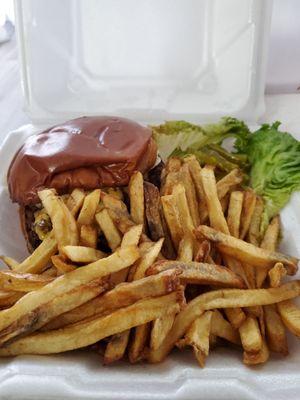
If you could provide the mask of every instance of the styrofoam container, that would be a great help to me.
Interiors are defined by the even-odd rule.
[[[252,122],[262,115],[264,108],[263,92],[267,42],[271,8],[270,0],[16,0],[17,28],[20,48],[25,105],[34,126],[28,125],[8,135],[0,151],[1,163],[0,198],[0,252],[20,260],[26,256],[25,244],[19,227],[17,207],[9,199],[6,183],[6,171],[15,152],[29,135],[36,132],[43,126],[81,115],[110,114],[130,117],[147,123],[177,118],[198,122],[214,120],[223,115],[234,115]],[[208,357],[206,369],[200,369],[189,351],[175,352],[159,365],[121,363],[108,367],[102,366],[100,355],[80,351],[54,356],[26,356],[0,359],[0,399],[26,400],[39,399],[183,399],[232,399],[298,399],[300,391],[300,355],[295,338],[290,338],[290,356],[279,360],[273,356],[265,366],[250,368],[243,365],[241,353],[231,349],[217,349]],[[300,257],[299,197],[297,193],[282,214],[284,230],[282,251]]]

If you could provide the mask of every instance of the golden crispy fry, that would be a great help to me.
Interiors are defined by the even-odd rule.
[[[67,200],[67,202],[66,204],[71,213],[74,217],[76,217],[79,210],[82,206],[84,201],[85,195],[84,191],[81,189],[80,189],[77,188],[72,191]]]
[[[175,317],[175,313],[170,313],[172,314],[165,315],[161,318],[157,319],[153,322],[151,333],[150,342],[150,348],[154,350],[158,349],[170,330],[173,324]]]
[[[284,255],[283,254],[259,248],[249,243],[217,231],[214,229],[203,225],[194,230],[198,238],[205,238],[213,242],[221,252],[242,262],[248,263],[256,267],[265,267],[272,268],[276,262],[282,262],[286,268],[288,274],[292,275],[296,273],[298,260],[296,258]]]
[[[52,230],[52,232],[48,233],[45,238],[42,242],[34,251],[31,255],[27,257],[24,261],[14,268],[14,272],[25,273],[41,273],[45,269],[51,258],[57,251],[57,243]]]
[[[192,283],[197,284],[206,285],[204,284],[218,286],[244,288],[244,284],[241,278],[236,275],[229,269],[225,267],[213,264],[193,262],[171,261],[158,261],[147,269],[146,275],[151,275],[167,270],[177,268],[180,272],[180,281],[184,284]]]
[[[106,238],[110,248],[114,251],[117,247],[118,248],[121,242],[121,236],[110,216],[107,210],[108,209],[103,209],[102,211],[96,214],[96,220],[104,234]]]
[[[76,266],[71,263],[67,262],[64,257],[59,255],[56,255],[51,257],[51,260],[54,266],[60,274],[64,274],[68,272],[70,272],[76,269]]]
[[[227,321],[224,318],[220,312],[221,311],[215,310],[212,315],[211,328],[211,333],[216,336],[225,339],[230,342],[235,344],[240,345],[240,339],[238,330],[233,328],[231,324]]]
[[[264,311],[266,330],[267,338],[270,349],[272,351],[286,355],[288,354],[288,347],[286,334],[285,327],[276,309],[276,305],[269,305],[264,307]]]
[[[94,221],[96,210],[100,200],[101,189],[95,189],[84,198],[84,201],[78,217],[76,222],[80,225],[78,226],[85,225],[91,225]]]
[[[179,244],[178,253],[178,259],[179,261],[188,262],[193,260],[193,241],[191,237],[186,235],[181,239],[181,240]]]
[[[249,242],[257,246],[260,246],[261,241],[260,226],[261,222],[261,218],[264,208],[264,203],[261,197],[257,197],[255,206],[250,225],[248,234],[249,238]]]
[[[178,157],[170,157],[167,162],[166,165],[165,170],[166,168],[166,172],[177,172],[179,171],[182,164],[182,160]]]
[[[149,323],[145,323],[147,324],[140,325],[135,328],[132,333],[133,337],[133,338],[130,344],[128,352],[128,356],[130,363],[135,363],[140,361],[145,358],[145,354],[144,350],[150,334],[150,327]]]
[[[166,257],[170,259],[175,258],[175,253],[171,238],[167,227],[164,219],[160,195],[158,188],[152,184],[148,182],[144,182],[145,213],[150,236],[153,241],[156,241],[163,237],[165,238],[162,250],[162,254]]]
[[[243,174],[240,169],[239,171],[238,169],[234,169],[229,173],[217,182],[217,191],[218,197],[220,200],[228,194],[233,188],[242,183],[244,176],[243,178]]]
[[[23,292],[28,292],[39,289],[49,283],[54,279],[42,275],[32,274],[20,274],[15,272],[7,271],[0,271],[0,286],[1,290],[5,290],[10,291],[8,290]]]
[[[271,269],[270,269],[268,273],[270,282],[270,287],[278,287],[281,285],[282,281],[282,280],[286,275],[286,270],[283,265],[282,263],[276,263],[274,267]]]
[[[16,340],[15,342],[0,350],[0,356],[23,354],[50,354],[63,352],[91,345],[106,337],[119,333],[131,328],[151,321],[162,316],[167,312],[172,312],[180,308],[177,298],[177,292],[153,299],[142,300],[130,306],[114,312],[106,316],[97,318],[55,331],[45,332],[35,334]]]
[[[176,249],[178,248],[180,241],[183,236],[183,229],[180,223],[178,210],[177,205],[177,200],[175,195],[166,195],[161,198],[164,215],[168,226],[173,243]]]
[[[197,196],[199,213],[199,217],[200,223],[203,223],[207,217],[208,213],[207,207],[206,205],[204,189],[203,190],[201,175],[201,167],[199,163],[196,159],[197,158],[193,158],[186,161],[194,184]]]
[[[244,192],[243,210],[242,208],[241,221],[240,236],[241,240],[245,238],[248,232],[250,226],[256,203],[256,197],[255,193],[251,190],[248,190]]]
[[[99,259],[106,257],[107,255],[101,251],[92,248],[81,246],[63,246],[61,249],[62,254],[66,256],[67,258],[73,262],[78,263],[90,263],[98,260]]]
[[[111,187],[107,189],[107,193],[112,196],[115,197],[115,198],[123,201],[124,200],[124,196],[122,190],[119,188],[117,187],[113,188]]]
[[[243,263],[243,268],[245,276],[245,281],[247,282],[247,286],[252,289],[256,287],[256,268],[250,264],[246,263]]]
[[[198,246],[197,252],[195,256],[194,261],[199,262],[208,262],[208,258],[210,254],[211,248],[210,242],[206,240],[203,240]]]
[[[294,304],[291,300],[287,300],[277,304],[277,308],[281,318],[285,326],[295,335],[299,337],[300,337],[300,308]],[[282,287],[286,285],[281,286]]]
[[[243,362],[247,365],[255,365],[262,364],[268,361],[269,357],[269,350],[265,340],[263,339],[262,347],[260,351],[256,353],[250,353],[244,352],[243,358]]]
[[[259,352],[262,347],[262,337],[257,320],[254,318],[249,316],[243,323],[240,327],[239,330],[241,340],[244,350],[248,353],[255,353]]]
[[[62,274],[57,270],[55,266],[51,265],[53,266],[51,266],[44,271],[41,275],[47,277],[56,277]]]
[[[246,315],[242,309],[237,307],[238,308],[227,308],[224,310],[227,318],[234,329],[239,329],[242,324],[246,319]]]
[[[223,214],[225,215],[227,212],[227,211],[229,204],[229,195],[227,195],[221,199],[220,202]]]
[[[193,347],[193,351],[196,358],[199,364],[202,369],[205,365],[205,360],[209,353],[209,344],[210,334],[212,326],[212,317],[213,313],[211,311],[207,311],[199,317],[195,319],[191,326],[186,333],[184,339],[178,342],[178,346],[182,348],[183,347],[188,345]]]
[[[280,220],[278,216],[277,216],[275,217],[274,217],[266,230],[265,234],[260,247],[267,250],[271,251],[275,251],[276,249],[279,238],[280,228]],[[256,271],[256,285],[259,289],[262,286],[268,274],[268,272],[269,268],[261,268],[260,270]]]
[[[135,262],[139,256],[139,251],[135,246],[124,249],[120,249],[110,256],[72,271],[65,275],[61,276],[39,290],[32,292],[25,296],[12,307],[8,310],[0,314],[0,344],[4,343],[8,340],[26,332],[31,332],[39,328],[48,322],[52,318],[77,306],[96,296],[102,289],[103,284],[98,280],[104,277],[123,268],[127,267]],[[90,296],[85,296],[82,300],[78,295],[78,299],[74,298],[74,291],[84,285],[88,287]],[[60,295],[64,298],[63,301],[59,299]],[[92,284],[96,279],[98,282]]]
[[[102,295],[93,299],[86,303],[64,314],[60,315],[55,319],[47,324],[44,328],[46,330],[57,329],[82,320],[82,319],[92,317],[96,315],[104,315],[122,307],[126,307],[141,299],[149,297],[156,297],[164,295],[178,289],[179,285],[179,280],[175,271],[168,271],[132,282],[128,283],[123,283]]]
[[[113,196],[108,195],[104,192],[101,192],[101,198],[103,202],[104,207],[107,209],[110,216],[113,221],[118,227],[121,233],[125,234],[128,229],[135,225],[130,217],[126,206],[124,202],[120,200]]]
[[[143,278],[145,275],[146,270],[154,263],[161,249],[163,241],[163,239],[160,239],[159,241],[155,243],[146,251],[138,262],[137,265],[133,279],[133,280],[137,280]]]
[[[185,187],[180,183],[180,184],[175,185],[173,189],[173,194],[176,198],[176,201],[178,212],[180,224],[182,227],[185,235],[189,235],[193,237],[194,235],[193,231],[195,226],[194,225],[187,199]]]
[[[144,211],[144,196],[143,179],[143,175],[138,171],[131,176],[128,187],[129,192],[130,204],[130,212],[132,219],[135,224],[144,224],[144,218],[145,220]]]
[[[165,196],[165,195],[169,195],[172,193],[173,189],[174,186],[179,183],[179,172],[177,171],[170,171],[166,176],[163,183],[161,190],[161,194]]]
[[[212,168],[206,166],[201,170],[201,174],[202,184],[204,190],[206,203],[208,210],[210,223],[212,227],[224,233],[229,234],[229,230],[227,225],[217,193],[216,182],[214,172]]]
[[[80,245],[96,249],[97,245],[97,228],[91,225],[82,225],[80,228]]]
[[[12,306],[13,305],[22,297],[26,294],[26,293],[14,291],[4,291],[0,290],[0,309]]]
[[[110,364],[119,360],[122,359],[125,353],[129,340],[130,333],[130,329],[126,330],[126,331],[113,335],[110,339],[106,347],[104,355],[103,363],[106,365]]]
[[[195,187],[190,173],[188,164],[184,163],[181,168],[179,172],[179,177],[180,181],[184,187],[188,206],[192,220],[194,226],[198,226],[200,223],[199,211],[198,206]],[[174,193],[174,188],[173,191]]]
[[[41,201],[51,219],[54,235],[59,247],[66,245],[77,245],[79,240],[78,236],[78,232],[76,222],[73,216],[61,198],[58,197],[54,189],[44,189],[46,190],[39,191],[38,194]]]
[[[10,257],[4,256],[6,255],[1,255],[0,258],[6,265],[9,269],[14,270],[18,267],[20,263],[12,258]]]
[[[122,239],[121,246],[123,248],[128,246],[133,245],[137,246],[140,240],[141,235],[142,233],[143,225],[134,225],[125,233]],[[113,287],[125,281],[126,281],[129,272],[129,268],[125,268],[113,274],[111,274],[110,279],[110,283],[112,287]],[[122,340],[120,337],[120,342],[121,344]]]
[[[235,237],[239,239],[240,224],[241,216],[243,201],[243,192],[239,191],[235,191],[230,194],[230,199],[228,211],[227,222],[230,234]]]
[[[165,358],[175,344],[184,334],[193,321],[207,310],[220,308],[241,307],[271,304],[296,297],[300,294],[300,281],[292,281],[278,288],[264,289],[241,290],[237,289],[227,289],[209,292],[201,295],[192,300],[176,317],[173,325],[168,335],[160,347],[155,351],[151,350],[149,354],[149,362],[160,362]]]
[[[130,345],[128,355],[130,363],[134,363],[140,361],[143,357],[143,351],[149,335],[150,331],[150,325],[146,324],[137,327],[133,334],[133,339]],[[162,238],[148,249],[142,256],[140,260],[136,265],[136,268],[133,276],[133,280],[137,280],[143,278],[148,267],[153,264],[161,250],[164,238]]]

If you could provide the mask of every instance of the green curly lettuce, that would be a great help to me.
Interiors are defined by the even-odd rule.
[[[262,220],[261,230],[264,231],[270,219],[277,214],[288,202],[292,193],[300,189],[300,142],[288,133],[279,131],[280,122],[276,122],[271,125],[266,124],[262,125],[260,129],[244,138],[245,140],[235,143],[235,147],[239,154],[242,154],[247,156],[251,166],[250,173],[250,184],[258,195],[263,197],[265,204],[264,212]]]
[[[223,117],[219,123],[201,126],[189,123],[185,121],[168,121],[161,125],[157,126],[152,126],[153,136],[157,143],[160,155],[164,161],[170,156],[176,155],[183,157],[189,154],[194,154],[201,164],[209,163],[217,166],[222,170],[228,172],[233,169],[240,167],[244,168],[247,163],[247,159],[244,155],[234,154],[230,153],[221,146],[224,140],[228,138],[233,138],[239,143],[244,143],[248,138],[249,130],[245,123],[234,118],[230,117]]]

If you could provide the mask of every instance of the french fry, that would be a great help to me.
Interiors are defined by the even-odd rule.
[[[32,292],[22,298],[11,308],[0,314],[0,345],[11,339],[21,334],[28,332],[32,332],[47,323],[50,319],[71,309],[81,304],[81,301],[85,302],[94,297],[103,290],[101,282],[94,284],[90,284],[93,280],[98,280],[112,273],[129,266],[135,262],[139,256],[137,248],[133,246],[125,249],[120,249],[110,256],[92,263],[61,276],[37,291]],[[75,306],[74,291],[84,285],[88,286],[87,294],[90,295],[83,298],[78,297]],[[59,296],[64,297],[63,301],[59,300]]]
[[[288,355],[288,347],[286,334],[285,327],[276,309],[276,305],[269,305],[264,307],[264,311],[266,330],[267,337],[268,343],[270,350],[275,352],[280,353],[285,356]]]
[[[33,253],[17,266],[14,269],[15,272],[24,273],[41,273],[47,266],[51,258],[57,251],[57,243],[52,230],[52,232],[48,233],[45,238],[39,246],[35,249]]]
[[[104,355],[103,363],[106,365],[110,364],[119,360],[123,358],[126,348],[128,344],[130,333],[130,329],[127,330],[116,334],[111,337],[106,347]]]
[[[144,196],[143,179],[143,175],[138,171],[131,176],[128,187],[129,192],[130,204],[130,212],[133,222],[137,224],[144,224],[144,218],[145,220],[144,211]]]
[[[201,173],[202,184],[204,191],[205,195],[205,199],[208,210],[209,218],[211,226],[216,229],[224,233],[229,234],[229,230],[224,216],[220,202],[218,197],[215,177],[214,172],[212,168],[206,166],[206,167],[202,168]]]
[[[95,227],[91,225],[84,225],[80,226],[80,245],[96,249],[97,245],[97,236],[98,236],[96,227]]]
[[[257,246],[260,246],[261,241],[260,226],[261,222],[261,218],[264,208],[264,203],[261,197],[256,197],[256,202],[249,229],[248,235],[249,237],[249,242]]]
[[[198,202],[199,216],[200,223],[203,223],[207,217],[208,213],[207,207],[206,206],[204,188],[203,190],[201,175],[201,168],[199,162],[195,159],[197,158],[192,158],[187,161],[186,161],[194,184],[196,192]]]
[[[6,255],[1,255],[0,258],[6,265],[9,269],[14,270],[18,267],[20,263],[12,258],[10,257],[4,256]]]
[[[39,191],[38,195],[43,205],[51,219],[54,235],[59,247],[66,245],[77,245],[79,240],[77,227],[76,222],[73,216],[67,207],[62,200],[62,199],[57,196],[55,190],[51,189],[44,189],[46,190]]]
[[[42,328],[48,330],[58,329],[65,326],[78,322],[85,318],[89,318],[98,315],[104,315],[112,312],[119,308],[126,307],[142,299],[150,297],[159,297],[178,289],[179,285],[179,280],[175,271],[167,271],[160,274],[145,278],[129,283],[123,283],[102,295],[91,300],[80,306],[60,315]]]
[[[150,362],[154,363],[162,361],[167,355],[175,344],[185,333],[194,320],[208,310],[219,308],[226,308],[265,305],[271,304],[299,296],[300,290],[300,281],[292,281],[278,288],[264,289],[249,289],[245,290],[235,289],[226,289],[205,293],[193,299],[176,317],[169,333],[159,348],[159,349],[150,351],[148,357]]]
[[[176,292],[153,299],[142,300],[132,305],[114,312],[111,314],[64,328],[59,330],[39,333],[19,339],[4,348],[0,349],[0,355],[3,356],[23,354],[54,354],[88,346],[106,337],[119,333],[136,326],[149,322],[162,316],[167,312],[178,311],[180,308]]]
[[[199,317],[195,319],[191,326],[185,334],[185,338],[178,343],[178,347],[183,347],[187,345],[192,346],[194,354],[199,364],[202,369],[205,365],[205,360],[209,353],[209,341],[211,329],[212,321],[212,317],[213,313],[211,311],[207,311]]]
[[[269,275],[270,287],[279,287],[281,284],[282,280],[286,275],[286,270],[283,265],[282,263],[276,263],[274,267],[273,268],[269,270],[268,275]]]
[[[259,352],[262,347],[262,337],[257,320],[254,318],[249,316],[242,324],[239,329],[240,336],[243,348],[248,353],[255,353]]]
[[[182,160],[178,157],[170,157],[167,162],[165,168],[167,173],[172,172],[177,172],[179,171],[182,164]]]
[[[268,361],[269,357],[269,350],[265,340],[263,338],[263,341],[262,346],[260,351],[256,353],[252,353],[244,352],[243,357],[243,362],[247,365],[255,365],[262,364]]]
[[[61,249],[62,254],[66,256],[67,258],[73,262],[78,263],[90,263],[98,260],[99,259],[106,257],[107,255],[101,251],[96,249],[83,246],[73,246],[67,245],[69,246],[63,246]]]
[[[115,197],[115,198],[123,201],[124,200],[124,196],[122,191],[121,188],[115,187],[116,188],[111,187],[107,189],[107,193],[112,196]]]
[[[194,225],[190,210],[190,206],[188,204],[185,187],[180,183],[180,184],[175,185],[173,189],[173,194],[176,198],[176,201],[179,218],[180,224],[182,227],[185,235],[189,235],[193,237],[194,235],[193,231],[195,226]]]
[[[54,266],[60,274],[64,274],[68,272],[70,272],[76,269],[76,266],[66,261],[64,257],[59,255],[56,255],[51,257],[51,260]]]
[[[216,335],[214,336],[220,337],[234,344],[240,345],[240,339],[238,330],[233,328],[231,324],[227,321],[224,318],[220,312],[220,311],[216,310],[212,312],[211,330],[211,334]]]
[[[178,251],[178,259],[179,261],[188,262],[193,260],[193,242],[191,237],[186,235],[181,239],[181,240],[179,244]]]
[[[15,272],[9,271],[0,271],[0,286],[1,290],[24,292],[29,292],[40,288],[50,283],[54,279],[42,275],[32,274],[20,274]]]
[[[152,325],[150,341],[150,348],[154,350],[158,349],[170,330],[173,324],[175,318],[175,314],[173,311],[173,313],[166,315],[165,315],[161,318],[154,320]]]
[[[44,271],[41,275],[47,277],[56,277],[61,274],[56,268],[56,267],[52,265],[53,266],[51,266]]]
[[[224,197],[234,188],[238,185],[242,183],[243,179],[244,179],[243,174],[240,170],[236,169],[234,169],[217,182],[217,191],[218,197],[220,200]]]
[[[149,275],[155,274],[170,269],[177,268],[180,273],[179,277],[182,284],[187,284],[191,283],[205,285],[213,285],[218,286],[243,288],[244,284],[241,278],[236,275],[229,269],[225,267],[213,264],[193,262],[171,261],[159,261],[147,268],[146,274]]]
[[[121,236],[110,216],[107,210],[108,209],[103,209],[102,211],[96,214],[95,218],[106,238],[110,248],[114,251],[114,250],[118,248],[121,242]]]
[[[194,261],[199,262],[208,262],[208,258],[210,254],[211,248],[210,242],[206,240],[203,240],[199,245],[195,256]],[[183,261],[185,261],[184,259]]]
[[[181,167],[179,173],[179,177],[180,181],[184,187],[185,190],[188,207],[192,220],[192,222],[194,226],[198,226],[200,223],[199,211],[198,206],[195,187],[190,173],[188,164],[184,163]],[[173,191],[174,193],[174,188]]]
[[[79,226],[84,225],[91,225],[94,221],[96,210],[100,200],[101,191],[100,189],[96,189],[91,192],[92,193],[87,194],[85,198],[77,220],[77,222]]]
[[[0,290],[0,309],[9,307],[13,305],[22,297],[27,293],[12,291],[4,291]]]
[[[66,204],[71,213],[74,217],[76,217],[79,211],[82,206],[84,201],[85,195],[84,191],[81,189],[76,188],[76,189],[73,190],[69,196]]]
[[[287,270],[287,273],[291,275],[295,274],[297,270],[297,264],[298,260],[296,258],[284,255],[283,254],[259,248],[251,244],[244,241],[222,233],[214,229],[203,225],[198,227],[195,231],[197,237],[207,239],[215,243],[217,248],[224,254],[237,259],[242,262],[251,264],[256,267],[268,267],[269,269],[273,267],[275,263],[280,262],[284,265]]]
[[[143,357],[143,351],[148,338],[150,332],[150,328],[149,324],[137,326],[133,333],[133,339],[129,347],[128,357],[130,362],[133,363],[140,361]],[[147,269],[153,264],[161,250],[164,238],[160,239],[160,240],[150,247],[148,251],[146,251],[137,264],[133,277],[133,280],[137,280],[143,278]]]
[[[243,240],[246,236],[249,230],[256,203],[256,197],[255,193],[251,190],[246,190],[244,193],[244,198],[241,219],[240,238]]]
[[[180,223],[179,218],[179,214],[177,206],[177,200],[175,195],[166,195],[161,198],[164,215],[168,226],[174,247],[177,249],[179,245],[180,241],[183,236],[183,229]]]
[[[275,251],[276,249],[279,238],[280,228],[280,220],[278,216],[277,216],[272,219],[272,220],[267,228],[263,239],[260,247],[267,250],[271,251]],[[256,271],[256,285],[259,289],[262,286],[268,274],[269,268],[261,268],[260,270]]]
[[[101,198],[103,202],[104,207],[108,210],[109,215],[113,221],[118,227],[121,233],[125,234],[128,229],[135,225],[130,217],[126,206],[124,202],[120,200],[113,196],[109,195],[104,192],[101,192]]]
[[[235,191],[230,194],[230,199],[228,211],[227,222],[230,234],[234,237],[239,238],[240,226],[241,215],[243,203],[243,192],[239,191]]]
[[[224,310],[227,318],[234,329],[239,329],[242,324],[246,319],[246,315],[242,309],[240,308],[227,308]]]
[[[291,300],[287,300],[277,304],[277,308],[281,318],[284,324],[288,329],[290,331],[295,335],[299,337],[300,337],[300,308],[294,304]],[[281,286],[282,287],[286,285]]]

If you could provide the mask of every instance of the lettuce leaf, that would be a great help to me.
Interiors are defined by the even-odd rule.
[[[201,164],[208,163],[218,166],[222,170],[227,172],[238,167],[245,167],[246,163],[246,157],[242,155],[233,154],[224,149],[221,145],[225,139],[232,137],[236,139],[238,143],[242,144],[247,141],[249,130],[245,123],[234,118],[230,117],[223,117],[218,124],[210,124],[202,126],[189,123],[185,121],[168,121],[161,125],[157,126],[152,126],[153,136],[157,143],[160,155],[165,162],[170,155],[177,155],[183,157],[189,154],[194,154],[198,159]]]
[[[279,131],[280,122],[277,121],[271,125],[265,124],[258,130],[241,141],[236,141],[235,147],[239,153],[247,156],[251,165],[250,174],[250,184],[258,195],[263,197],[265,204],[265,208],[261,228],[264,231],[270,219],[278,213],[288,202],[292,193],[300,189],[300,142],[288,133]]]

